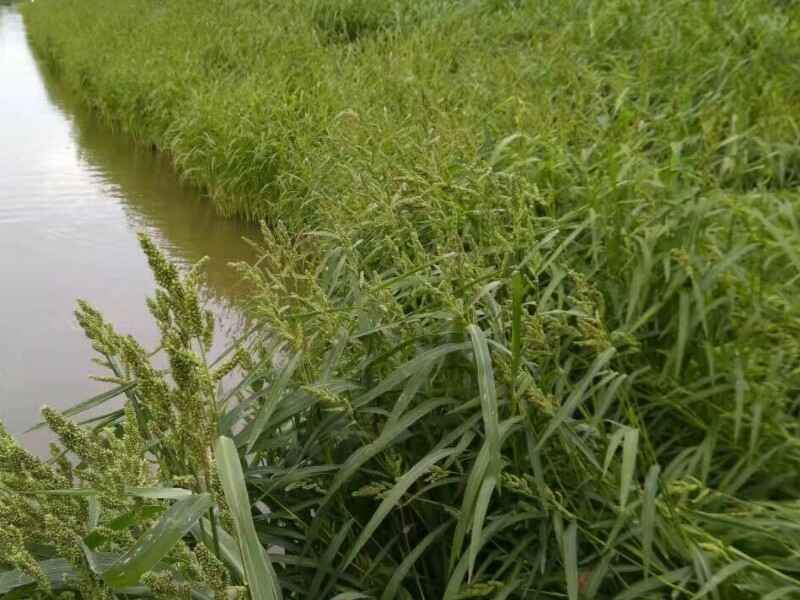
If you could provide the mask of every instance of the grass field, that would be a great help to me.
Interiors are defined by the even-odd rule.
[[[38,0],[24,8],[30,35],[41,59],[108,122],[171,156],[179,173],[203,189],[223,213],[265,220],[261,263],[240,269],[257,289],[249,309],[260,325],[227,363],[205,358],[207,327],[191,289],[143,240],[163,292],[150,305],[162,331],[171,376],[150,367],[147,352],[113,332],[85,305],[79,316],[129,403],[90,434],[48,412],[48,423],[83,464],[77,474],[61,461],[57,474],[0,437],[0,529],[14,553],[0,560],[21,572],[0,575],[0,594],[56,586],[41,561],[60,560],[71,590],[88,597],[127,593],[146,595],[324,599],[599,598],[769,599],[800,598],[800,342],[800,3],[775,1],[699,2],[380,1]]]

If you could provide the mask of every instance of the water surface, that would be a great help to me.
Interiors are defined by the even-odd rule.
[[[90,362],[92,350],[72,316],[76,298],[87,298],[123,332],[132,334],[148,345],[156,341],[156,331],[143,301],[155,285],[137,245],[136,231],[147,230],[171,258],[186,266],[206,255],[211,256],[205,293],[224,330],[235,328],[240,319],[234,305],[242,289],[227,262],[251,258],[242,236],[254,237],[256,231],[240,222],[221,219],[198,194],[181,185],[166,160],[131,144],[124,136],[115,134],[83,111],[37,64],[28,45],[22,18],[14,7],[0,4],[0,418],[11,432],[20,433],[36,422],[41,404],[64,408],[109,387],[88,379],[101,370]],[[27,437],[27,444],[41,447],[41,437]]]

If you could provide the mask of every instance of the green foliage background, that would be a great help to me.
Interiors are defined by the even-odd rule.
[[[800,387],[800,227],[795,216],[800,182],[800,8],[793,2],[646,2],[266,1],[38,0],[24,9],[32,40],[42,58],[107,121],[173,156],[177,169],[227,212],[265,221],[259,264],[239,267],[255,289],[250,308],[256,327],[219,362],[205,356],[210,325],[193,292],[197,269],[186,281],[142,240],[162,290],[150,307],[161,328],[169,373],[153,368],[146,350],[115,332],[85,303],[78,313],[118,388],[90,405],[126,393],[126,407],[81,430],[50,410],[45,416],[80,467],[44,465],[2,437],[0,515],[10,572],[0,576],[0,593],[25,594],[57,588],[48,572],[60,573],[70,592],[93,598],[111,595],[334,598],[791,598],[800,596],[798,391]]]

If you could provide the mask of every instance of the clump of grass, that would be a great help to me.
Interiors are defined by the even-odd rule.
[[[163,290],[151,307],[162,328],[171,377],[156,369],[132,341],[110,333],[99,349],[124,365],[111,373],[120,389],[132,393],[125,412],[110,413],[102,434],[90,435],[49,415],[69,450],[75,436],[103,448],[140,433],[145,451],[129,455],[158,463],[138,486],[181,487],[192,493],[178,511],[196,524],[192,531],[161,525],[175,545],[214,565],[203,576],[167,552],[143,570],[108,578],[80,571],[102,593],[182,593],[310,598],[643,598],[773,598],[798,596],[798,409],[800,232],[795,217],[800,160],[794,87],[798,32],[797,5],[761,1],[736,3],[396,2],[131,2],[101,5],[93,0],[41,1],[25,9],[33,42],[103,117],[171,153],[181,173],[205,188],[224,211],[267,220],[258,264],[241,268],[256,290],[249,310],[259,326],[221,373],[245,367],[226,393],[201,351],[208,327],[185,282],[145,243]],[[9,533],[16,580],[47,589],[48,560],[87,560]],[[84,541],[117,518],[102,495],[100,521],[71,521],[68,530]],[[12,450],[5,476],[36,480],[39,467]],[[77,484],[106,480],[89,455]],[[13,502],[29,502],[26,488],[4,483]],[[131,502],[118,482],[114,498],[123,511]],[[76,510],[90,510],[80,493],[70,492]],[[108,546],[112,554],[130,547],[131,537]],[[85,308],[83,321],[105,324]],[[134,539],[152,520],[132,526]]]
[[[30,39],[47,62],[58,66],[62,79],[108,121],[172,155],[180,174],[206,189],[224,213],[286,221],[294,228],[316,224],[326,229],[349,226],[353,216],[397,196],[407,203],[419,196],[457,213],[475,201],[500,203],[497,192],[467,175],[479,166],[502,172],[515,165],[524,203],[551,207],[559,214],[587,204],[606,212],[626,211],[628,203],[657,202],[680,189],[731,191],[792,190],[800,183],[795,66],[800,60],[798,4],[762,0],[730,3],[669,1],[658,3],[605,2],[600,6],[569,0],[544,3],[507,1],[473,2],[388,0],[242,1],[234,3],[136,0],[111,4],[95,0],[43,0],[24,6]],[[515,143],[498,146],[514,134]]]
[[[426,265],[365,276],[358,248],[342,246],[321,259],[313,240],[294,239],[282,228],[264,230],[263,261],[241,269],[257,290],[251,312],[261,325],[214,363],[204,358],[208,329],[194,289],[196,269],[184,280],[145,238],[142,243],[161,287],[149,305],[161,328],[168,372],[150,366],[148,353],[118,334],[84,303],[78,315],[118,388],[69,412],[73,414],[123,393],[126,406],[102,417],[92,432],[49,410],[46,420],[62,442],[52,466],[30,456],[5,435],[0,456],[0,510],[10,572],[0,575],[0,593],[71,591],[82,596],[132,595],[297,598],[522,598],[558,594],[573,598],[635,598],[668,592],[676,597],[757,598],[796,594],[798,496],[797,365],[800,359],[792,294],[800,267],[793,250],[799,240],[781,199],[762,205],[739,200],[722,212],[715,203],[679,204],[630,231],[616,254],[593,251],[619,232],[586,211],[557,221],[540,216],[533,243],[494,249],[504,267],[480,263],[471,250],[432,256]],[[243,366],[226,391],[213,384]]]

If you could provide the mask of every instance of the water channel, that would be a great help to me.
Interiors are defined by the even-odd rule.
[[[255,237],[254,227],[217,216],[209,202],[181,184],[167,160],[137,146],[92,118],[37,63],[27,41],[23,19],[13,5],[0,5],[0,418],[10,432],[19,434],[36,422],[42,404],[62,409],[109,387],[88,378],[102,372],[90,361],[93,352],[73,316],[76,298],[87,298],[122,332],[131,333],[147,345],[155,343],[157,333],[143,301],[155,285],[136,241],[136,231],[147,231],[174,261],[186,266],[206,255],[210,257],[205,295],[220,324],[218,338],[235,328],[241,319],[235,305],[243,290],[229,262],[252,258],[242,237]],[[23,437],[27,445],[41,451],[44,438],[38,433]]]

